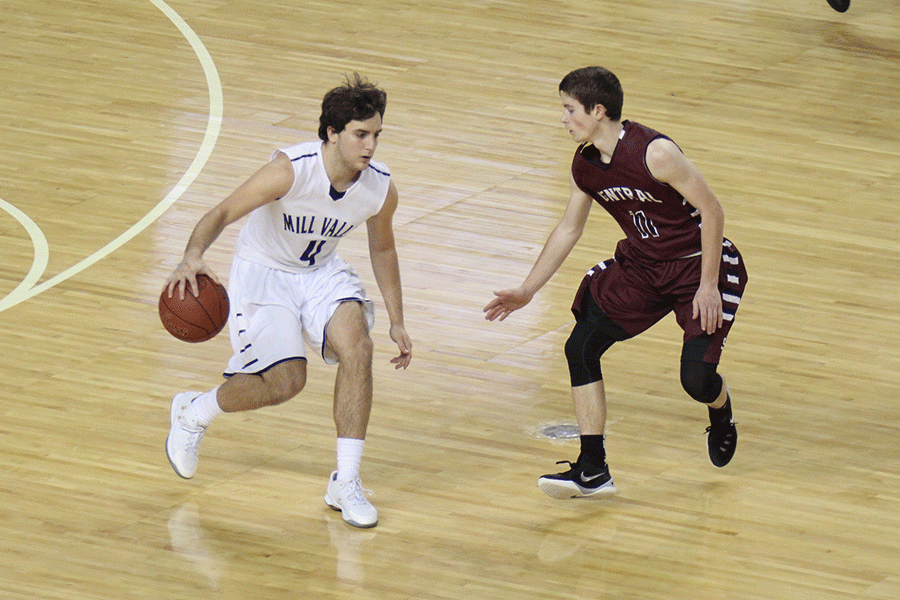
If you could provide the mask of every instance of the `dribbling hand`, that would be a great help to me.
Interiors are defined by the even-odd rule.
[[[197,276],[201,274],[207,275],[217,283],[221,283],[217,276],[206,264],[202,259],[189,261],[184,260],[174,269],[172,273],[167,279],[164,285],[163,289],[168,291],[168,297],[172,297],[173,292],[178,290],[180,300],[184,299],[185,291],[189,285],[192,292],[195,296],[199,293],[199,287],[197,283]]]

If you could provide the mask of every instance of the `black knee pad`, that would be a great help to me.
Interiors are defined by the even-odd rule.
[[[694,399],[701,403],[708,404],[714,403],[721,393],[723,384],[722,378],[716,371],[717,365],[698,361],[682,360],[681,365],[681,383],[685,391]]]
[[[608,316],[595,302],[589,290],[583,294],[575,326],[565,346],[565,351],[569,366],[572,387],[577,387],[602,380],[600,359],[604,352],[616,342],[632,337]]]
[[[616,340],[604,335],[603,331],[587,321],[578,321],[565,345],[565,352],[568,363],[572,388],[602,380],[602,373],[600,359],[602,355]]]

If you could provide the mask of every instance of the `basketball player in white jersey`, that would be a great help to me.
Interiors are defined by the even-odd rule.
[[[373,308],[355,271],[334,252],[341,236],[366,223],[372,267],[390,319],[390,335],[401,353],[391,361],[399,369],[410,365],[412,344],[404,326],[400,276],[392,226],[398,195],[386,166],[372,160],[382,127],[387,94],[357,76],[324,96],[318,140],[276,151],[269,162],[197,222],[182,259],[165,284],[168,293],[183,296],[186,286],[197,292],[196,276],[202,272],[218,280],[201,257],[227,226],[250,214],[238,237],[229,283],[230,303],[229,330],[234,353],[225,372],[226,382],[207,392],[178,393],[171,403],[171,427],[166,445],[169,460],[178,476],[190,479],[196,472],[200,441],[210,423],[221,414],[281,404],[302,391],[306,381],[306,347],[320,354],[327,364],[337,364],[333,415],[337,432],[337,467],[329,479],[324,501],[354,527],[375,527],[378,513],[364,495],[359,472],[372,401],[373,344],[369,332],[373,322]]]

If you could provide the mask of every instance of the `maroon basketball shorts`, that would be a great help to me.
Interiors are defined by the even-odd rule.
[[[701,270],[701,256],[696,256],[667,261],[650,261],[638,260],[617,252],[616,257],[594,267],[585,276],[577,293],[572,309],[578,319],[583,294],[589,290],[594,301],[612,320],[633,337],[648,329],[668,314],[674,311],[678,325],[684,330],[684,343],[709,335],[702,330],[699,319],[693,319],[693,298],[698,288]],[[723,326],[712,335],[701,361],[717,365],[747,281],[747,273],[741,256],[736,247],[727,239],[723,241],[719,285],[723,307]]]

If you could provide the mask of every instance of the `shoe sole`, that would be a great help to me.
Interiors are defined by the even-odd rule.
[[[180,478],[188,480],[192,478],[193,474],[187,476],[180,472],[174,461],[172,459],[169,448],[169,441],[171,437],[171,428],[176,423],[177,417],[176,402],[178,395],[176,395],[171,404],[170,413],[170,431],[166,440],[166,455],[169,462],[175,472]]]
[[[377,518],[373,523],[361,523],[354,520],[343,511],[340,505],[331,498],[329,494],[324,495],[324,501],[331,509],[342,513],[342,519],[349,524],[355,527],[363,529],[372,528],[376,526],[378,522]]]
[[[570,481],[547,479],[539,479],[538,486],[545,494],[553,498],[560,499],[599,499],[611,496],[617,493],[617,490],[611,481],[587,493],[574,483]]]

